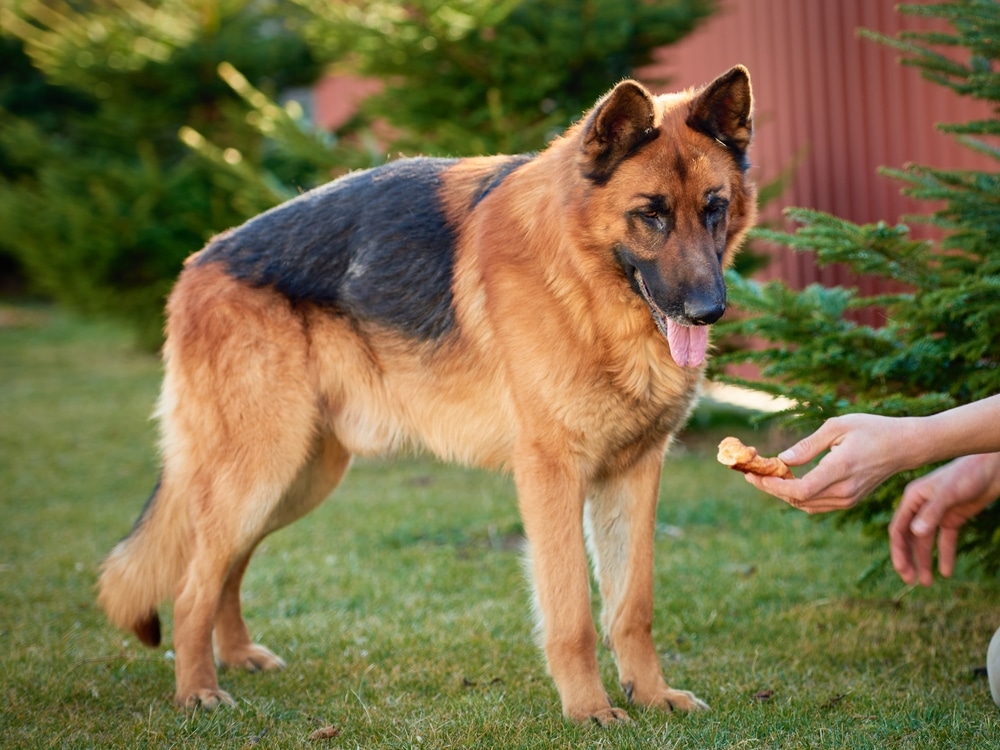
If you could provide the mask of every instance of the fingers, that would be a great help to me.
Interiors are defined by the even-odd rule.
[[[935,508],[937,504],[933,500],[936,494],[933,473],[907,484],[901,501],[894,514],[889,526],[890,554],[893,566],[903,581],[909,585],[917,583],[928,587],[933,581],[933,553],[934,533],[941,515]]]
[[[939,526],[943,516],[950,507],[943,497],[935,492],[933,484],[929,482],[921,481],[930,476],[933,481],[933,475],[929,475],[910,483],[905,490],[900,506],[913,506],[913,510],[908,514],[912,516],[909,526],[913,534],[918,537],[927,537],[932,535],[934,530]]]
[[[933,558],[934,534],[921,536],[912,535],[913,542],[911,546],[912,558],[914,562],[916,578],[920,585],[927,587],[933,583]]]
[[[885,423],[883,419],[869,415],[848,415],[827,420],[820,428],[781,453],[777,456],[789,465],[798,466],[813,460],[825,452],[818,464],[800,478],[777,482],[764,480],[752,482],[760,489],[781,499],[793,506],[810,513],[823,513],[851,508],[889,474],[882,465],[879,451],[873,451],[867,438],[874,426],[881,430]]]
[[[856,503],[856,496],[841,494],[833,487],[826,491],[815,491],[813,481],[808,474],[800,479],[783,479],[747,474],[745,479],[759,489],[785,502],[795,508],[810,514],[830,512],[850,508]]]
[[[911,522],[914,516],[915,509],[902,502],[894,515],[889,526],[890,557],[893,566],[899,576],[906,584],[911,585],[915,583],[918,577],[914,564],[912,551],[914,538],[911,527]]]
[[[933,552],[936,535],[938,558],[938,570],[943,577],[950,577],[954,570],[958,539],[959,527],[985,503],[983,497],[989,498],[991,493],[984,491],[988,484],[987,478],[969,470],[976,467],[977,461],[971,456],[951,462],[908,484],[889,527],[891,559],[898,574],[908,584],[919,583],[927,587],[933,582]]]
[[[930,586],[933,581],[933,554],[934,534],[917,535],[912,532],[909,519],[896,516],[890,526],[890,556],[892,564],[897,573],[906,584],[911,585],[918,583],[924,586]],[[943,555],[940,559],[942,575],[951,576],[954,558],[954,544],[952,544],[948,554],[947,563]],[[947,549],[948,543],[946,539],[945,544]]]
[[[942,528],[938,536],[938,567],[941,575],[946,578],[950,578],[954,570],[954,566],[956,555],[958,535],[958,530],[954,528]]]
[[[955,460],[908,484],[889,527],[890,554],[893,566],[904,582],[929,586],[933,582],[934,548],[937,543],[939,574],[949,578],[954,570],[959,527],[1000,496],[1000,453],[968,455]],[[906,463],[881,458],[891,444],[899,423],[891,419],[859,414],[828,420],[819,430],[778,455],[789,465],[798,466],[814,458],[828,448],[828,452],[813,469],[800,478],[780,479],[747,474],[746,480],[759,489],[807,513],[822,513],[848,509]]]
[[[913,585],[917,579],[917,574],[912,562],[912,558],[909,544],[902,542],[896,538],[890,539],[890,556],[893,567],[901,579],[908,585]]]
[[[744,476],[745,480],[759,489],[780,499],[797,508],[798,504],[803,497],[800,492],[798,479],[780,479],[772,477],[767,477],[747,472]]]

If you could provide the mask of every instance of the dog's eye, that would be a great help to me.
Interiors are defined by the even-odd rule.
[[[641,219],[649,228],[657,232],[662,232],[666,227],[665,212],[654,208],[647,208],[640,212]]]
[[[706,218],[711,222],[716,222],[722,219],[728,210],[729,202],[724,199],[715,199],[708,202],[706,206]]]
[[[629,212],[634,219],[640,220],[652,229],[659,231],[663,231],[666,227],[670,214],[670,210],[661,196],[645,196],[648,200],[639,204]]]

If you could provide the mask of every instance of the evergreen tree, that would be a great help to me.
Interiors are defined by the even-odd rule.
[[[260,132],[247,123],[242,102],[217,74],[217,64],[225,60],[241,68],[245,77],[272,91],[313,81],[322,70],[296,28],[303,15],[295,5],[277,0],[128,0],[63,3],[27,1],[0,11],[6,58],[19,64],[0,78],[0,251],[16,258],[35,291],[88,312],[109,313],[134,320],[141,339],[152,346],[159,342],[164,298],[184,259],[214,232],[240,222],[260,207],[240,204],[240,186],[190,151],[178,138],[178,128],[189,124],[230,144],[229,157],[267,164],[271,154]]]
[[[395,0],[297,0],[314,13],[320,22],[311,27],[311,40],[335,57],[339,51],[350,50],[347,60],[352,71],[384,81],[384,90],[364,103],[365,114],[389,122],[397,136],[391,148],[410,154],[420,152],[454,156],[531,151],[540,148],[581,114],[615,83],[649,61],[654,50],[677,41],[713,10],[715,0],[412,0],[403,4]]]
[[[93,110],[92,101],[76,92],[49,84],[42,73],[32,66],[30,61],[24,53],[19,40],[0,35],[0,113],[30,120],[44,133],[56,132],[61,118],[91,114]],[[0,235],[0,293],[23,293],[26,281],[21,263]],[[7,157],[0,144],[0,180],[13,180],[25,173],[25,166]]]
[[[813,286],[794,292],[778,281],[761,285],[733,274],[729,279],[733,302],[749,314],[745,319],[723,325],[723,331],[761,338],[770,344],[759,351],[728,352],[715,361],[716,379],[750,386],[797,400],[797,406],[777,417],[782,423],[805,430],[815,429],[824,419],[851,412],[873,412],[891,416],[926,415],[1000,392],[1000,175],[985,171],[945,171],[924,165],[885,171],[905,184],[904,192],[916,198],[944,202],[943,209],[922,218],[942,230],[944,239],[937,243],[912,239],[908,227],[880,223],[862,226],[816,211],[792,208],[788,215],[802,226],[793,233],[760,230],[756,236],[799,250],[814,252],[818,264],[843,263],[854,271],[900,282],[901,292],[864,297],[854,289]],[[900,12],[949,21],[951,33],[904,33],[894,39],[867,34],[904,52],[904,64],[918,67],[927,79],[1000,107],[1000,5],[992,0],[956,0],[942,4],[900,6]],[[962,545],[968,557],[993,573],[1000,571],[1000,504],[995,504],[963,528]],[[841,519],[862,521],[867,531],[882,541],[894,506],[907,482],[925,470],[892,477]],[[1000,151],[986,139],[1000,135],[1000,119],[940,126],[967,146],[995,160]],[[736,363],[759,364],[762,380],[751,382],[722,373],[723,366]],[[876,328],[854,322],[850,312],[873,307],[884,311],[884,325]],[[968,51],[965,61],[939,51],[943,48]]]

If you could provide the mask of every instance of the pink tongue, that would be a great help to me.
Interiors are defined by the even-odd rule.
[[[696,367],[702,364],[705,360],[707,348],[707,326],[681,326],[668,318],[668,342],[672,357],[677,364],[684,367]]]

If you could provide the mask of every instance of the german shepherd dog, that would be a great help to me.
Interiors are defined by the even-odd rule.
[[[216,663],[262,671],[283,667],[282,659],[251,639],[241,611],[240,585],[252,553],[265,536],[305,515],[330,495],[355,455],[380,455],[418,446],[443,459],[512,472],[528,547],[542,647],[567,718],[604,724],[628,719],[610,700],[599,677],[587,552],[603,601],[600,625],[628,702],[682,711],[707,707],[697,696],[666,684],[652,639],[654,522],[663,457],[696,402],[707,348],[707,329],[726,309],[723,272],[756,216],[756,191],[747,178],[752,102],[749,72],[739,65],[700,89],[656,97],[631,79],[620,83],[539,154],[456,159],[408,158],[336,179],[217,236],[188,260],[168,300],[163,384],[156,411],[162,431],[161,480],[130,534],[113,549],[102,565],[98,600],[112,622],[154,647],[161,640],[157,605],[173,596],[177,704],[210,708],[233,701],[218,685]]]

